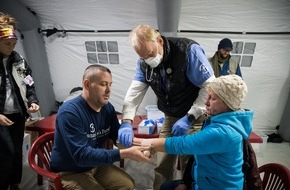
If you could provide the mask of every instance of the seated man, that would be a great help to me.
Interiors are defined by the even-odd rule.
[[[91,65],[86,68],[83,77],[83,88],[82,95],[67,101],[63,104],[57,114],[56,120],[55,139],[51,157],[51,170],[58,173],[61,177],[63,189],[73,189],[88,190],[92,189],[105,190],[133,190],[135,186],[133,179],[121,169],[112,164],[122,159],[127,158],[139,161],[149,162],[151,160],[142,154],[149,147],[133,147],[126,149],[106,149],[105,146],[107,139],[112,139],[115,143],[118,136],[119,123],[113,106],[109,101],[112,82],[112,76],[109,69],[100,65]]]

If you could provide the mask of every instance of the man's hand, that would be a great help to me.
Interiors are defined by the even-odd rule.
[[[134,160],[140,162],[151,162],[152,160],[153,155],[150,154],[149,156],[145,154],[145,152],[150,150],[150,147],[146,146],[131,146],[133,147],[122,149],[120,149],[120,155],[121,159],[128,158],[132,160]]]
[[[186,134],[189,129],[193,123],[190,121],[188,119],[187,115],[185,116],[180,119],[173,125],[172,129],[172,133],[174,136],[178,136]]]
[[[121,145],[125,147],[130,147],[132,144],[133,136],[134,136],[133,132],[133,128],[131,124],[132,123],[126,122],[122,122],[122,123],[119,129],[118,134],[118,140]]]

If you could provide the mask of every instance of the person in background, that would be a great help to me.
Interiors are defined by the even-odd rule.
[[[226,38],[225,38],[221,40],[218,45],[218,49],[215,53],[213,57],[209,58],[209,62],[210,62],[214,71],[215,76],[218,77],[224,75],[233,74],[240,75],[238,76],[242,77],[242,75],[239,64],[233,59],[231,57],[230,52],[232,51],[233,47],[232,41],[230,39]]]
[[[22,175],[22,148],[24,135],[25,123],[26,120],[29,116],[28,112],[35,113],[39,110],[39,103],[35,91],[34,82],[32,76],[32,72],[24,58],[15,51],[13,51],[17,42],[17,38],[15,30],[16,28],[16,23],[15,18],[7,14],[0,12],[0,172],[0,189],[5,190],[10,187],[10,190],[15,190],[19,189],[18,185],[21,181]]]
[[[82,94],[82,89],[83,91],[82,87],[76,87],[72,88],[68,96],[63,102],[67,101],[78,96]]]
[[[204,104],[207,97],[206,86],[215,78],[211,67],[201,46],[194,41],[186,38],[169,38],[163,36],[153,28],[147,25],[140,25],[131,31],[129,38],[129,42],[139,56],[137,63],[137,72],[129,88],[125,97],[122,113],[122,122],[119,130],[118,139],[123,146],[128,147],[132,145],[133,134],[132,123],[135,113],[142,101],[149,86],[152,88],[158,99],[158,107],[165,115],[165,119],[159,137],[177,136],[186,134],[197,118],[204,114],[205,110]],[[171,168],[175,168],[176,156],[163,153],[157,153],[157,166],[155,169],[154,189],[158,190],[165,179],[173,179],[174,172]],[[182,171],[188,158],[181,155]]]
[[[121,169],[115,165],[113,163],[125,158],[141,161],[149,162],[151,160],[142,154],[147,148],[133,146],[127,149],[106,149],[107,139],[113,140],[115,144],[118,134],[118,130],[120,125],[113,106],[109,101],[111,91],[112,79],[111,71],[106,67],[99,65],[90,65],[85,70],[83,76],[82,95],[69,100],[63,103],[57,114],[54,140],[54,144],[51,156],[51,171],[59,173],[62,183],[64,189],[82,189],[86,190],[92,189],[105,190],[133,190],[135,186],[133,179]]]
[[[196,190],[200,189],[215,190],[224,190],[229,189],[242,190],[244,182],[244,175],[242,171],[243,159],[243,139],[248,139],[252,129],[253,111],[241,109],[240,106],[247,94],[247,84],[237,75],[227,75],[216,78],[209,84],[208,91],[208,97],[206,103],[206,110],[208,116],[199,132],[178,137],[174,137],[150,139],[134,139],[134,143],[138,143],[142,145],[151,145],[151,152],[160,151],[170,154],[182,155],[194,155],[195,163],[190,173],[194,179],[192,185],[187,187],[179,183],[164,183],[160,190],[181,190],[189,189]]]

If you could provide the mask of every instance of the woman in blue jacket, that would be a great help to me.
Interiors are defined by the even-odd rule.
[[[142,144],[151,144],[153,150],[158,151],[165,152],[169,154],[186,155],[194,155],[196,162],[192,169],[191,173],[195,182],[190,188],[196,190],[207,189],[205,190],[215,189],[224,190],[228,189],[243,190],[244,175],[242,171],[243,157],[243,139],[248,139],[252,129],[253,112],[248,110],[244,110],[240,108],[240,104],[244,99],[247,93],[247,87],[242,78],[236,75],[228,75],[217,78],[209,84],[208,91],[208,97],[206,103],[206,107],[208,118],[205,122],[200,132],[190,135],[186,135],[178,137],[174,137],[154,139],[135,139]]]

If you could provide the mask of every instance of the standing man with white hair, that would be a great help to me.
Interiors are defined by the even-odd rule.
[[[123,146],[128,147],[132,145],[133,132],[132,125],[132,121],[137,110],[142,101],[145,94],[149,86],[152,88],[158,99],[158,107],[165,115],[165,119],[159,137],[178,136],[188,133],[195,120],[205,113],[205,108],[204,104],[207,97],[206,86],[215,78],[211,67],[201,46],[194,41],[186,38],[172,38],[161,36],[161,34],[151,27],[147,25],[139,25],[130,33],[129,40],[131,45],[139,56],[137,64],[137,72],[128,90],[124,101],[123,112],[123,119],[119,130],[118,139]],[[155,169],[154,190],[158,190],[165,179],[169,180],[174,178],[173,177],[176,160],[176,156],[159,153],[157,156],[157,166]],[[188,157],[181,156],[182,170],[184,169]]]
[[[240,76],[234,75],[227,75],[216,78],[209,84],[207,101],[205,102],[208,117],[203,124],[201,131],[191,134],[178,137],[174,137],[150,139],[139,139],[135,138],[134,142],[146,145],[151,145],[151,152],[158,151],[165,152],[169,154],[180,155],[194,155],[195,163],[191,171],[191,175],[194,179],[192,185],[187,187],[179,183],[166,183],[162,185],[161,190],[175,190],[177,186],[179,190],[183,189],[185,190],[190,189],[195,190],[199,189],[216,190],[222,190],[231,189],[242,190],[244,182],[244,175],[242,171],[243,159],[243,139],[248,139],[252,129],[253,112],[249,110],[245,110],[240,107],[246,96],[247,92],[247,86]]]

